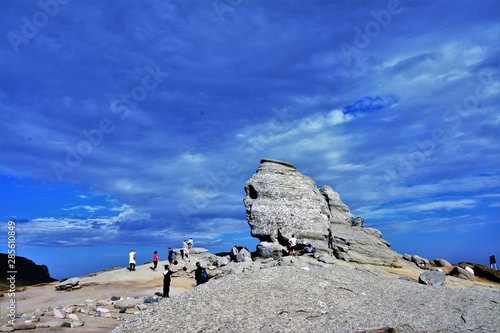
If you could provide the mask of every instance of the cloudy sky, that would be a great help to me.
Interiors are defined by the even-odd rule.
[[[7,234],[7,220],[16,221],[16,253],[48,266],[53,276],[59,278],[127,264],[129,248],[138,249],[138,263],[152,260],[152,251],[158,250],[165,260],[167,247],[180,248],[183,239],[193,237],[197,245],[215,252],[229,250],[234,244],[255,248],[257,241],[251,238],[243,203],[245,181],[253,175],[262,157],[288,161],[320,185],[331,185],[356,216],[364,216],[367,226],[378,228],[395,251],[456,261],[473,261],[487,264],[490,253],[500,254],[500,159],[499,94],[500,2],[495,0],[467,1],[268,1],[234,0],[192,1],[98,1],[54,0],[28,1],[6,0],[0,2],[0,182],[2,233]],[[6,240],[0,251],[6,252]]]

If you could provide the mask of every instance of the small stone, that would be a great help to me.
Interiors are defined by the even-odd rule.
[[[71,327],[73,328],[75,327],[79,327],[84,325],[84,322],[82,320],[78,319],[77,320],[73,320],[71,323]]]

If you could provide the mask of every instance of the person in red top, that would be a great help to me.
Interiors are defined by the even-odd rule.
[[[154,251],[153,261],[154,265],[154,266],[153,270],[156,271],[157,265],[159,260],[159,256],[157,251]]]

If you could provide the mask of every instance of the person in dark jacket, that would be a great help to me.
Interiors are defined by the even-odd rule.
[[[195,278],[197,285],[207,282],[208,279],[203,277],[204,273],[203,275],[204,271],[206,276],[206,272],[204,268],[202,267],[201,266],[199,262],[196,262],[196,267],[197,267],[195,271]]]
[[[170,265],[172,265],[174,261],[175,255],[175,253],[171,248],[170,246],[168,249],[168,260]]]
[[[163,273],[164,276],[163,281],[163,297],[169,298],[169,294],[171,279],[172,272],[169,268],[169,265],[165,265],[164,267],[165,269]]]

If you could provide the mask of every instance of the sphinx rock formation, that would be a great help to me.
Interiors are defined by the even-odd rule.
[[[381,238],[381,233],[375,229],[352,225],[353,216],[347,206],[342,202],[338,193],[328,186],[324,186],[319,189],[311,178],[303,175],[291,163],[267,159],[262,159],[259,167],[254,175],[246,182],[244,204],[246,208],[247,221],[251,229],[251,235],[261,240],[257,248],[258,256],[278,258],[286,252],[289,238],[293,235],[300,240],[313,244],[316,248],[316,253],[320,256],[326,254],[333,255],[338,259],[355,262],[391,266],[400,266],[397,254],[388,248],[389,244]],[[333,231],[335,239],[335,250],[328,249],[326,237],[328,227]]]

